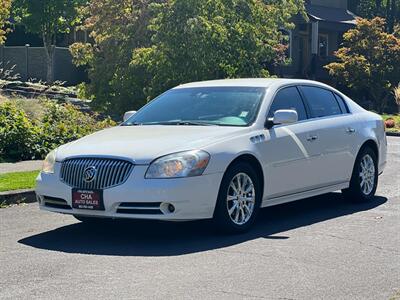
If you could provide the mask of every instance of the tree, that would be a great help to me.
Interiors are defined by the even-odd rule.
[[[373,18],[379,16],[387,19],[386,30],[392,33],[396,24],[400,24],[400,0],[349,0],[349,9],[355,12],[359,16],[365,18]]]
[[[6,37],[5,36],[7,32],[6,25],[7,27],[9,16],[10,16],[11,0],[0,0],[0,45],[2,45],[5,41]]]
[[[14,0],[12,9],[15,19],[24,26],[28,32],[39,34],[42,38],[46,56],[47,64],[47,82],[53,82],[53,57],[57,34],[64,33],[68,33],[73,25],[74,25],[79,21],[78,8],[87,2],[84,0]]]
[[[343,37],[344,41],[343,43],[344,47],[339,49],[335,54],[338,61],[324,67],[328,70],[330,75],[334,76],[339,83],[347,85],[350,88],[366,95],[372,102],[373,108],[379,112],[383,112],[395,86],[399,83],[400,77],[400,39],[393,34],[385,32],[385,23],[384,19],[378,17],[371,20],[363,19],[358,18],[356,28],[352,29],[345,33]]]
[[[82,89],[85,97],[94,99],[93,106],[100,110],[107,110],[121,112],[127,108],[134,109],[138,108],[146,102],[143,88],[147,79],[143,71],[138,68],[134,69],[129,66],[133,49],[151,45],[148,27],[150,19],[154,17],[152,6],[167,0],[152,1],[146,0],[91,0],[82,12],[85,19],[83,27],[90,32],[90,36],[94,39],[94,44],[75,43],[70,48],[75,64],[87,67],[90,80],[90,84],[85,85]]]
[[[209,79],[241,77],[269,77],[274,66],[283,56],[284,48],[281,44],[282,36],[280,28],[292,28],[291,17],[304,11],[303,0],[288,0],[284,1],[270,0],[181,0],[155,1],[93,0],[89,6],[90,11],[87,23],[95,24],[93,36],[95,40],[94,46],[74,45],[71,50],[81,63],[86,63],[89,67],[89,75],[91,82],[86,88],[94,97],[93,103],[105,109],[121,111],[140,107],[144,102],[173,86],[184,82]],[[104,7],[107,7],[107,18],[104,17]]]

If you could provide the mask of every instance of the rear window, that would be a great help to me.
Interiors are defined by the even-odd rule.
[[[342,114],[342,111],[337,100],[332,92],[328,90],[322,88],[307,86],[300,86],[301,89],[309,105],[311,112],[311,116],[314,118],[323,117]]]

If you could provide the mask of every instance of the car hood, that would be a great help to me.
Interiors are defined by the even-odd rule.
[[[69,157],[86,156],[122,157],[134,160],[136,164],[148,164],[157,157],[180,151],[200,149],[208,145],[231,137],[238,134],[248,132],[249,128],[237,127],[211,126],[176,126],[154,125],[147,125],[145,126],[119,126],[100,131],[82,138],[73,142],[69,143],[58,148],[56,160],[61,161]]]

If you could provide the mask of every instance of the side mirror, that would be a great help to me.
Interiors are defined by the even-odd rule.
[[[287,109],[283,109],[281,110],[277,110],[274,114],[273,118],[267,119],[266,124],[266,128],[270,129],[271,128],[275,125],[286,124],[290,124],[294,123],[298,121],[298,115],[296,111],[295,110]]]
[[[124,122],[130,118],[130,117],[136,113],[136,111],[128,111],[127,113],[126,111],[123,117],[123,120]]]

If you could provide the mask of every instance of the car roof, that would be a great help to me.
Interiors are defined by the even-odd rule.
[[[185,88],[212,87],[262,87],[267,88],[273,86],[281,86],[291,84],[312,84],[322,86],[324,86],[324,84],[315,81],[299,79],[293,79],[271,78],[247,78],[243,79],[224,79],[218,80],[202,81],[182,84],[174,88],[176,89]]]

